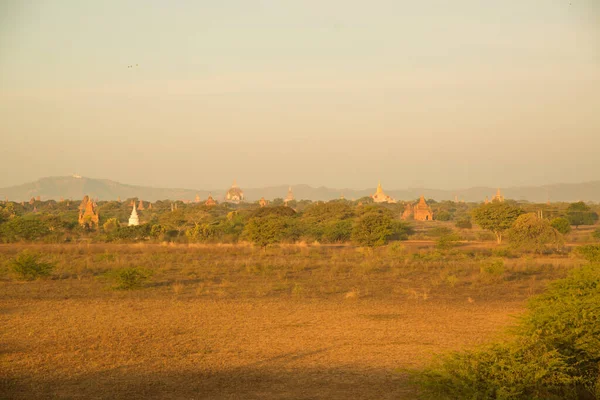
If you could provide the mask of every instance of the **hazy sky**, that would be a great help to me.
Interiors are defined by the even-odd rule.
[[[416,1],[287,0],[260,1],[56,0],[48,1],[0,0],[0,187],[32,181],[40,177],[71,174],[112,179],[126,183],[169,187],[224,188],[235,178],[243,188],[285,183],[360,188],[375,186],[379,178],[389,190],[418,186],[449,189],[480,185],[504,186],[600,180],[600,2],[596,0],[438,0]]]

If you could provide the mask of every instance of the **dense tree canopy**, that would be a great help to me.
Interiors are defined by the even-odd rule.
[[[261,208],[258,203],[224,204],[208,206],[203,203],[185,203],[181,201],[168,201],[144,202],[144,210],[137,210],[142,228],[128,228],[127,223],[134,201],[139,205],[140,199],[128,199],[124,201],[98,201],[99,224],[86,230],[81,227],[78,221],[80,201],[67,200],[59,202],[36,200],[32,203],[0,202],[0,242],[32,241],[63,242],[83,240],[90,241],[162,241],[184,243],[214,243],[218,242],[233,243],[248,239],[248,231],[256,228],[256,220],[246,229],[251,220],[275,217],[270,223],[285,222],[281,232],[277,233],[277,241],[289,242],[300,241],[329,244],[354,242],[361,245],[372,246],[392,240],[405,240],[412,232],[412,224],[419,226],[419,236],[424,232],[419,222],[404,222],[400,218],[404,210],[404,204],[374,204],[370,198],[357,200],[334,200],[327,202],[296,201],[296,207],[273,204]],[[472,203],[443,201],[431,204],[440,219],[456,221],[446,227],[461,229],[461,236],[482,235],[464,230],[471,227],[470,219],[495,233],[499,241],[519,215],[525,212],[536,212],[543,206],[544,215],[577,217],[582,211],[588,217],[593,219],[600,208],[594,205],[557,203],[552,205],[508,202],[482,206]],[[560,218],[551,222],[563,234],[569,229],[569,220]],[[426,223],[425,236],[435,235],[435,224]],[[370,223],[375,224],[371,233],[364,227]],[[368,238],[379,235],[374,239]]]
[[[559,232],[564,235],[568,234],[571,230],[571,226],[569,220],[563,217],[558,217],[551,220],[551,224],[553,228],[554,228]]]
[[[502,242],[504,232],[511,228],[513,224],[520,215],[524,212],[519,208],[510,204],[499,202],[493,202],[481,206],[473,210],[473,217],[476,223],[484,229],[490,230],[494,233],[499,244]]]
[[[393,234],[394,232],[392,220],[386,213],[374,212],[370,212],[364,214],[358,219],[354,225],[351,236],[352,240],[358,245],[368,247],[373,247],[385,245]]]
[[[551,248],[558,249],[564,244],[564,239],[561,233],[553,227],[548,220],[539,218],[535,213],[528,213],[522,215],[517,218],[509,232],[509,237],[511,246],[520,250],[538,253],[541,253]]]
[[[591,225],[598,221],[598,214],[592,210],[588,205],[583,202],[577,202],[569,205],[568,209],[567,207],[566,217],[569,221],[571,225],[578,227],[581,225]]]

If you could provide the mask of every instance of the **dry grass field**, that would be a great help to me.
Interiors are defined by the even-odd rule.
[[[263,252],[247,246],[74,245],[0,245],[0,397],[11,399],[149,399],[200,399],[211,398],[238,399],[414,399],[417,394],[402,369],[423,366],[434,354],[474,346],[500,336],[522,311],[527,298],[542,291],[549,281],[562,277],[571,268],[584,262],[572,256],[510,258],[511,254],[482,246],[464,246],[441,252],[428,243],[407,242],[369,251],[348,247],[304,246],[283,246]],[[13,279],[7,262],[25,248],[40,253],[56,266],[51,278],[24,282]],[[153,272],[145,286],[135,290],[115,290],[112,271],[138,266]]]

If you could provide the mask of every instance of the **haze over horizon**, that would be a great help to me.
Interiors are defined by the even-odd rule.
[[[218,189],[229,186],[234,178],[242,187],[263,187],[282,184],[356,188],[374,187],[380,178],[385,188],[423,187],[449,189],[483,186],[501,187],[581,182],[599,180],[600,156],[600,4],[596,1],[558,1],[510,0],[485,4],[472,0],[418,2],[398,1],[350,2],[338,0],[326,2],[229,1],[207,2],[112,1],[99,2],[7,1],[0,4],[0,169],[0,187],[22,184],[47,176],[80,175],[145,186]]]

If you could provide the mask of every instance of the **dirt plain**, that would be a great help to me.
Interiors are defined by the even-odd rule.
[[[354,249],[277,249],[265,254],[250,249],[129,246],[48,246],[33,247],[58,264],[53,279],[20,282],[11,278],[5,267],[0,273],[0,391],[6,399],[350,399],[414,399],[418,394],[404,369],[419,368],[436,354],[473,347],[501,336],[523,310],[527,299],[580,261],[569,258],[507,260],[501,277],[484,277],[480,264],[487,262],[487,253],[466,259],[456,252],[423,261],[426,254],[436,254],[434,249],[421,249],[416,257],[409,246],[392,251],[384,249],[374,254],[364,254]],[[115,291],[104,278],[107,270],[141,263],[156,271],[153,278],[143,290]],[[4,265],[20,248],[0,247]]]

